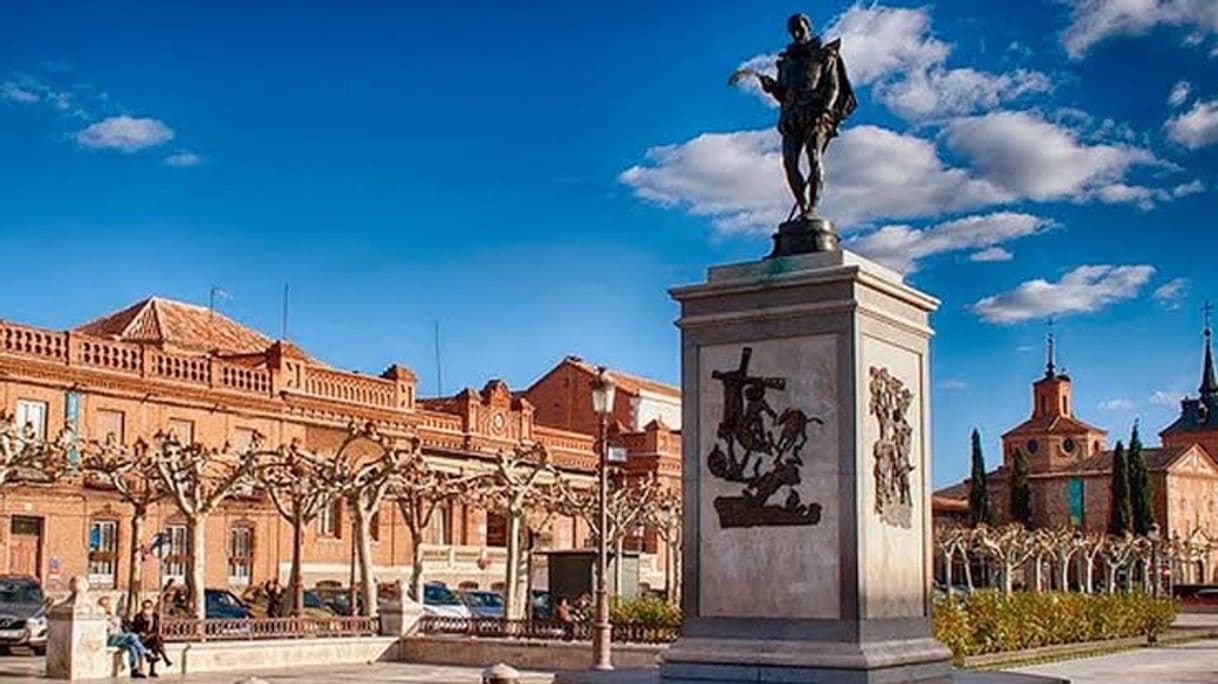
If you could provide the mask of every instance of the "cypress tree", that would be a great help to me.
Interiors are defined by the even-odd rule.
[[[1017,449],[1014,454],[1012,472],[1010,483],[1010,513],[1013,521],[1021,523],[1027,527],[1031,526],[1032,518],[1031,495],[1028,479],[1028,463],[1021,450]]]
[[[1139,435],[1139,426],[1135,420],[1130,439],[1128,455],[1128,473],[1133,531],[1139,535],[1146,535],[1154,521],[1152,481],[1150,481]]]
[[[1118,442],[1113,453],[1110,506],[1109,533],[1115,535],[1123,535],[1132,530],[1132,510],[1130,496],[1129,469],[1129,463],[1123,444]]]
[[[973,429],[971,436],[971,455],[972,465],[970,481],[969,501],[970,521],[972,526],[991,523],[991,511],[986,473],[980,435],[978,429]]]

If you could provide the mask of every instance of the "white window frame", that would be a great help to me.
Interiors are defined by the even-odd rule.
[[[174,432],[176,437],[181,444],[188,445],[194,443],[195,430],[196,426],[193,420],[181,418],[169,418],[167,427]],[[185,426],[187,430],[180,430],[174,429],[179,426]]]
[[[88,550],[91,555],[95,551],[109,551],[111,556],[110,560],[88,560],[88,580],[91,587],[98,588],[113,588],[117,586],[118,548],[118,521],[111,519],[99,519],[89,521],[89,533]],[[98,545],[95,549],[92,542],[95,529],[99,540]]]
[[[49,411],[48,403],[43,401],[24,399],[18,399],[16,403],[15,417],[19,429],[23,430],[27,424],[33,425],[36,438],[45,441],[47,436],[47,423]]]
[[[162,561],[162,585],[169,579],[174,579],[176,584],[184,584],[188,564],[187,559],[189,555],[187,528],[183,523],[172,523],[165,526],[165,531],[169,536],[169,550],[164,561]],[[180,560],[170,560],[176,558]]]
[[[103,414],[116,415],[118,418],[118,431],[115,437],[117,443],[121,444],[125,443],[125,412],[120,410],[99,408],[94,415],[95,425],[99,426],[97,432],[96,439],[101,440],[105,440],[108,436],[103,430],[100,425],[100,419]]]
[[[248,586],[252,575],[254,532],[253,527],[247,524],[237,524],[229,528],[228,551],[228,580],[230,585],[237,586]],[[245,537],[242,545],[240,537]],[[238,554],[239,550],[245,553]],[[243,544],[244,548],[240,548]]]

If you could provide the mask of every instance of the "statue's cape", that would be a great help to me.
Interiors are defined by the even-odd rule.
[[[825,44],[824,48],[834,60],[839,82],[839,94],[832,111],[839,123],[846,118],[857,108],[858,102],[847,74],[846,67],[840,52],[841,39],[839,38]]]

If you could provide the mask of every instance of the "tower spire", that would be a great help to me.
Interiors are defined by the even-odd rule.
[[[1053,378],[1056,373],[1055,336],[1054,337],[1053,327],[1054,321],[1050,317],[1047,322],[1046,351],[1046,367],[1045,378]]]
[[[1218,377],[1215,372],[1212,348],[1212,333],[1210,317],[1213,310],[1212,304],[1208,300],[1203,307],[1205,322],[1204,333],[1205,344],[1202,380],[1199,392],[1202,399],[1218,395]]]

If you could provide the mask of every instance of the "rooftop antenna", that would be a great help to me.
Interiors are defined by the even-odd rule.
[[[434,323],[434,343],[436,370],[437,397],[443,397],[442,380],[442,363],[441,356],[440,327],[437,319]]]
[[[289,340],[288,331],[289,307],[289,283],[285,282],[283,290],[282,310],[281,329],[281,339],[285,341]]]

